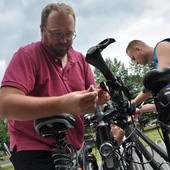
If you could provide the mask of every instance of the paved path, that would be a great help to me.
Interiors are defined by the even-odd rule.
[[[4,161],[0,161],[0,168],[3,167],[13,164],[9,161],[11,160],[6,160]]]
[[[155,152],[153,152],[153,155],[155,159],[158,163],[162,164],[162,166],[161,166],[163,170],[170,170],[170,165],[166,165],[168,164],[163,160],[164,159],[159,156],[161,155],[159,155]],[[165,146],[162,142],[158,144],[161,148],[165,150]],[[147,148],[152,155],[152,151],[150,147],[147,147]],[[148,167],[147,165],[148,170],[153,170],[150,166],[149,164]],[[160,139],[159,143],[161,141]]]

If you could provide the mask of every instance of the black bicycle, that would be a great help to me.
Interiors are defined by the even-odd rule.
[[[170,98],[169,99],[170,91],[165,85],[169,84],[170,69],[167,69],[160,71],[155,70],[147,74],[144,80],[144,84],[147,89],[153,93],[154,98],[158,111],[158,122],[162,131],[162,138],[165,143],[167,152],[165,151],[151,140],[142,132],[137,128],[133,119],[133,116],[135,112],[135,108],[131,101],[131,96],[127,87],[123,83],[120,78],[114,77],[104,61],[101,54],[102,50],[115,41],[114,39],[106,39],[97,45],[89,49],[86,56],[86,61],[100,70],[106,78],[106,82],[101,82],[100,86],[111,95],[111,101],[104,110],[101,106],[98,106],[95,113],[85,117],[85,122],[86,128],[90,123],[94,126],[96,131],[95,142],[102,159],[102,163],[101,166],[103,170],[143,170],[148,169],[147,165],[150,165],[151,168],[155,170],[165,170],[164,165],[166,165],[169,169],[169,146],[170,142],[169,137],[170,130],[169,129],[169,117],[168,110]],[[68,128],[74,128],[75,118],[68,113],[48,118],[39,119],[35,121],[35,128],[40,135],[46,137],[52,136],[56,138],[56,146],[53,151],[53,157],[56,170],[76,170],[81,167],[85,170],[97,170],[99,165],[97,165],[96,157],[91,152],[91,148],[86,144],[82,154],[78,153],[74,146],[66,141],[65,138]],[[110,132],[110,123],[114,123],[125,131],[125,138],[120,145],[118,144],[114,137]],[[153,150],[157,152],[163,159],[163,162],[159,162],[155,159]],[[151,152],[146,149],[139,138],[142,138],[151,148]],[[129,116],[132,119],[129,121]],[[155,75],[158,77],[156,80]]]
[[[107,46],[115,41],[114,39],[110,38],[103,41],[97,45],[89,49],[86,56],[86,61],[94,66],[100,70],[106,79],[105,83],[101,82],[101,87],[110,94],[112,103],[109,108],[104,111],[99,107],[95,114],[88,117],[88,122],[94,122],[96,129],[96,144],[99,151],[101,155],[103,164],[103,170],[107,170],[112,169],[119,170],[147,169],[148,163],[152,169],[157,170],[164,169],[163,165],[166,165],[169,169],[169,151],[170,147],[169,132],[169,120],[168,109],[170,100],[169,95],[170,90],[166,86],[170,81],[170,69],[168,68],[161,71],[156,70],[149,72],[146,76],[144,80],[144,84],[147,89],[152,92],[154,99],[158,112],[158,122],[162,131],[162,138],[165,143],[167,152],[157,145],[142,132],[137,128],[134,122],[132,117],[131,121],[128,121],[128,117],[134,115],[135,111],[135,107],[131,102],[131,96],[127,87],[123,83],[120,78],[115,78],[107,66],[102,57],[101,53]],[[116,122],[118,126],[122,128],[125,132],[126,137],[122,144],[118,145],[114,138],[110,133],[109,123]],[[154,158],[154,154],[153,150],[157,152],[164,160],[163,162],[159,162]],[[151,152],[147,150],[139,138],[142,138],[151,148]]]

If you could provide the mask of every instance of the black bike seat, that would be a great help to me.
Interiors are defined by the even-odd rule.
[[[155,69],[148,71],[144,77],[143,82],[144,87],[151,92],[156,94],[163,88],[167,86],[170,82],[170,67],[165,67],[167,68],[159,69]]]
[[[65,113],[64,113],[54,116],[44,118],[36,119],[34,122],[34,126],[38,134],[41,134],[41,130],[46,128],[46,130],[48,126],[48,130],[54,129],[57,127],[58,128],[63,128],[63,125],[66,129],[69,128],[74,128],[75,126],[75,119],[71,114]],[[62,127],[60,126],[56,126],[58,125],[62,125]],[[55,129],[57,130],[63,130],[61,129]]]

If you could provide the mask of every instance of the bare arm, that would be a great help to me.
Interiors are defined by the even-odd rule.
[[[158,69],[160,69],[166,67],[170,67],[170,42],[163,41],[165,42],[162,42],[157,45],[156,52],[158,60]]]
[[[146,104],[141,107],[139,107],[141,113],[148,112],[152,112],[156,111],[156,109],[155,104],[151,103],[153,104]]]
[[[151,97],[151,93],[149,92],[145,93],[141,92],[132,100],[133,104],[134,102],[136,106],[137,105],[139,104],[150,97]]]
[[[39,118],[53,116],[62,113],[69,113],[73,115],[79,114],[83,114],[94,111],[98,98],[97,95],[98,95],[97,91],[92,91],[92,89],[90,89],[83,91],[73,92],[62,96],[56,97],[37,97],[27,96],[20,90],[15,88],[9,87],[3,87],[0,92],[0,114],[3,118],[19,120],[31,120]]]
[[[134,113],[138,116],[137,117],[142,115],[144,113],[148,112],[152,112],[156,111],[156,109],[155,104],[151,103],[147,103],[149,104],[146,104],[138,108],[136,108],[136,113]]]

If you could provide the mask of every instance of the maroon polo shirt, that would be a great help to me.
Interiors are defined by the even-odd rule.
[[[42,41],[40,41],[20,48],[14,55],[9,64],[4,75],[1,86],[11,86],[19,89],[23,91],[26,95],[31,96],[60,96],[66,94],[70,92],[84,90],[88,88],[92,84],[94,84],[94,78],[91,70],[83,55],[71,48],[68,53],[68,62],[64,70],[59,67],[58,62],[53,55],[47,48]],[[18,151],[25,150],[51,150],[54,146],[56,141],[52,138],[44,138],[38,135],[35,130],[33,121],[22,121],[8,120],[8,127],[10,135],[10,150],[13,150],[14,146],[16,146]],[[76,122],[76,128],[68,130],[67,140],[75,145],[76,148],[79,149],[83,142],[84,131],[84,127],[83,116],[75,116]]]

